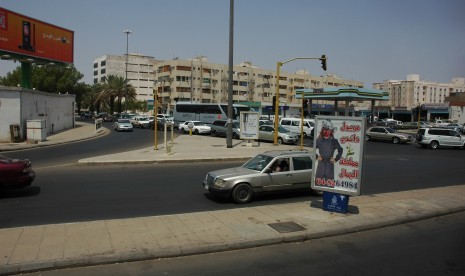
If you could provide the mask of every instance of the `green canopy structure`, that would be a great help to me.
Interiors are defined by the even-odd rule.
[[[338,106],[339,101],[345,101],[345,115],[348,116],[349,114],[349,103],[352,101],[371,101],[371,117],[374,113],[375,101],[389,101],[389,93],[382,90],[364,88],[348,87],[328,87],[326,88],[304,89],[296,89],[296,98],[299,99],[306,100],[304,99],[310,100],[310,104],[307,105],[311,108],[312,104],[311,105],[312,100],[323,100],[334,101],[334,113],[336,113]],[[373,121],[373,118],[370,119]]]

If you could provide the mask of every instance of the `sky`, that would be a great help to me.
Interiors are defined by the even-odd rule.
[[[276,64],[297,57],[319,57],[324,53],[327,58],[327,71],[322,71],[320,60],[298,60],[284,64],[280,70],[289,73],[305,69],[315,76],[334,74],[343,79],[360,81],[370,89],[373,83],[389,79],[405,80],[408,74],[420,74],[420,79],[436,82],[451,82],[452,78],[465,77],[465,0],[327,0],[323,1],[301,0],[234,0],[234,39],[233,64],[249,61],[260,68],[276,71]],[[11,11],[74,31],[74,66],[84,75],[83,82],[93,84],[93,60],[104,55],[125,55],[127,35],[122,31],[128,29],[132,31],[129,37],[129,53],[137,53],[161,60],[180,59],[190,59],[197,56],[206,56],[211,64],[229,64],[230,0],[135,0],[131,1],[111,0],[0,0],[0,6]],[[4,76],[21,64],[10,61],[0,60],[0,76]]]

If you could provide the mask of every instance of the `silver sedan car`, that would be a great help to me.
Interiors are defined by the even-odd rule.
[[[133,126],[129,119],[118,119],[114,124],[113,126],[114,130],[119,131],[133,131]]]
[[[379,140],[389,141],[395,144],[405,143],[409,142],[413,142],[413,136],[409,134],[398,132],[395,130],[389,127],[384,127],[379,126],[375,127],[372,127],[367,130],[366,135],[367,138],[372,141]]]
[[[230,198],[237,203],[247,203],[251,201],[256,193],[301,189],[311,191],[312,165],[312,155],[307,151],[276,150],[265,152],[254,157],[241,166],[209,172],[206,176],[203,182],[204,188],[210,193],[219,196]]]
[[[278,144],[286,143],[287,144],[293,144],[297,142],[298,138],[297,134],[293,133],[280,125],[278,125],[278,136],[277,140]],[[263,125],[259,126],[259,140],[274,142],[274,136],[275,130],[274,126],[270,125]]]

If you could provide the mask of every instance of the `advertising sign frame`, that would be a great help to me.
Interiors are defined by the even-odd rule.
[[[326,192],[356,196],[361,194],[365,140],[366,118],[360,117],[334,116],[316,116],[315,119],[314,157],[311,188],[315,190]]]
[[[258,132],[259,124],[259,118],[260,114],[257,112],[241,112],[240,115],[240,139],[254,140],[258,140],[259,138]]]
[[[12,59],[22,59],[32,58],[34,63],[48,63],[52,61],[62,63],[73,63],[74,59],[74,31],[63,28],[26,16],[17,13],[0,7],[0,51],[3,60],[7,54]]]

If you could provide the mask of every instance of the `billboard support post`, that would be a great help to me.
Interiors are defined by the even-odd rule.
[[[21,62],[21,87],[24,88],[31,89],[31,78],[32,70],[31,63]]]

